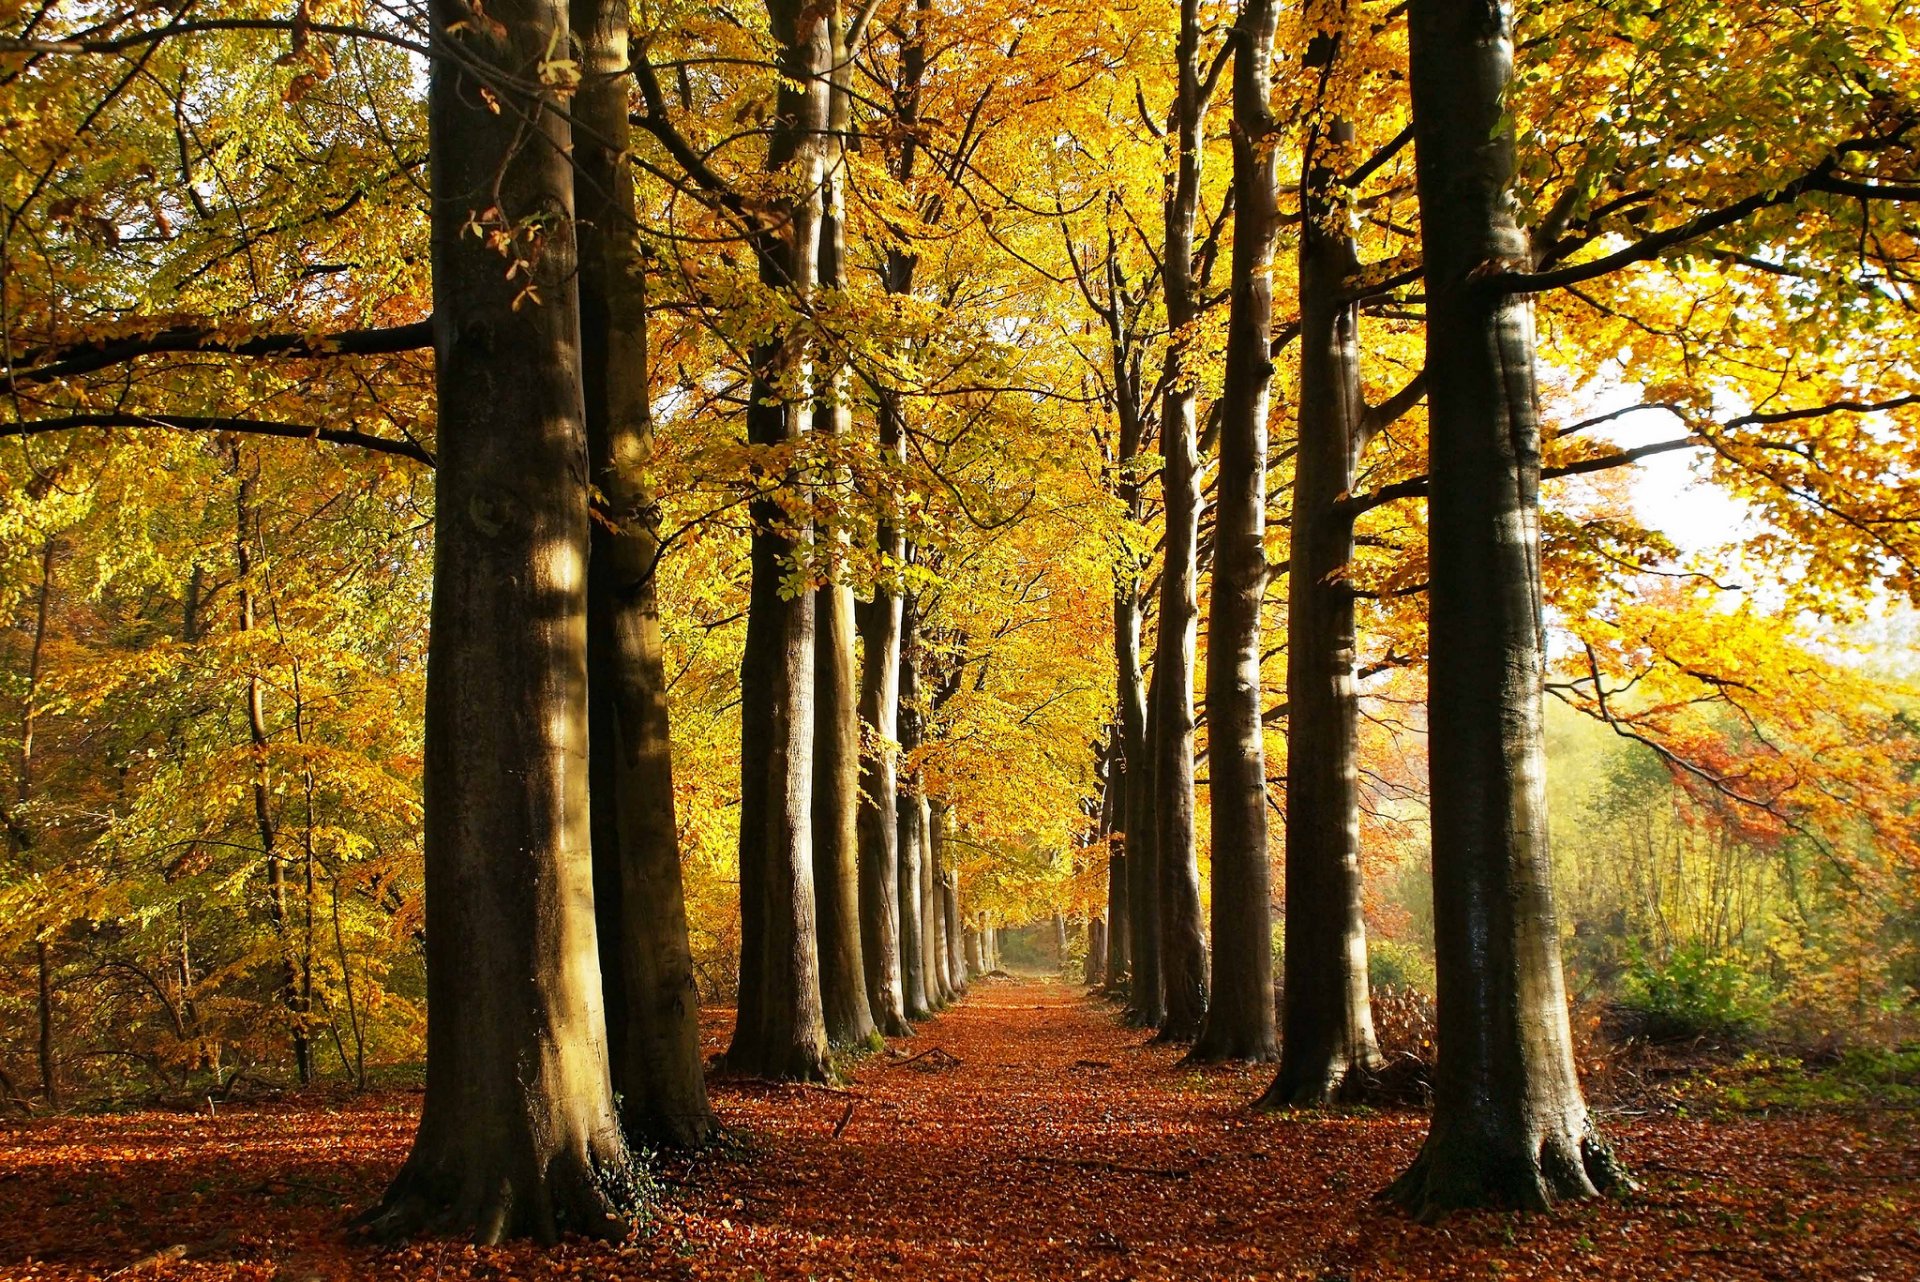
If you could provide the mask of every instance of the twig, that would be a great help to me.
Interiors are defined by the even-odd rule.
[[[892,1064],[889,1068],[900,1068],[930,1057],[937,1057],[942,1061],[951,1066],[957,1066],[964,1062],[961,1059],[940,1047],[934,1047]]]

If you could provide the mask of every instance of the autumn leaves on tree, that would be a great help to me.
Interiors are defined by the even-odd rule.
[[[1751,664],[1784,685],[1819,666],[1790,627],[1756,625],[1633,511],[1618,478],[1640,460],[1689,450],[1760,519],[1741,557],[1781,578],[1779,618],[1847,617],[1865,598],[1920,595],[1903,483],[1920,448],[1910,344],[1917,87],[1900,20],[1692,0],[1647,11],[1451,0],[1184,1],[1152,8],[768,0],[763,11],[603,0],[434,1],[423,14],[328,2],[172,11],[111,4],[2,14],[5,600],[24,626],[6,803],[8,952],[33,958],[34,1055],[47,1103],[59,1099],[62,988],[134,976],[97,1003],[100,1024],[143,1002],[132,1059],[181,1082],[287,1056],[300,1080],[419,1049],[423,994],[427,1092],[414,1152],[366,1223],[386,1235],[448,1226],[483,1239],[624,1231],[648,1153],[712,1138],[697,1018],[702,995],[737,998],[726,1072],[813,1084],[961,997],[1018,921],[1085,922],[1086,979],[1194,1061],[1275,1063],[1266,1108],[1365,1101],[1387,1090],[1369,989],[1370,876],[1391,833],[1429,845],[1438,1034],[1430,1137],[1391,1195],[1418,1216],[1587,1196],[1621,1179],[1576,1075],[1547,831],[1546,695],[1656,753],[1679,787],[1818,859],[1839,934],[1883,937],[1913,904],[1907,715],[1856,698],[1831,715],[1764,708],[1741,674]],[[1390,779],[1380,738],[1426,735],[1426,784]],[[1605,439],[1626,420],[1674,425],[1637,444]]]

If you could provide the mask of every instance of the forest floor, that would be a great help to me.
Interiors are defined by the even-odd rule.
[[[716,1081],[715,1105],[740,1142],[672,1171],[649,1230],[616,1247],[583,1242],[485,1249],[440,1239],[382,1248],[351,1238],[344,1221],[374,1198],[405,1153],[418,1110],[418,1094],[293,1097],[196,1113],[153,1111],[26,1120],[0,1128],[0,1278],[205,1280],[441,1279],[1296,1278],[1327,1282],[1385,1279],[1849,1279],[1902,1282],[1920,1277],[1920,1120],[1905,1110],[1834,1110],[1769,1117],[1611,1116],[1603,1121],[1642,1183],[1636,1193],[1532,1216],[1460,1215],[1423,1227],[1371,1199],[1416,1152],[1427,1121],[1414,1111],[1262,1116],[1247,1109],[1270,1069],[1184,1067],[1175,1048],[1147,1045],[1104,1004],[1061,982],[990,979],[913,1037],[854,1067],[843,1091]],[[718,1017],[707,1032],[717,1046],[726,1028]]]

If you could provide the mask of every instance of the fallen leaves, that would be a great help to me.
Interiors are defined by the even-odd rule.
[[[1193,1068],[1070,987],[989,981],[893,1055],[865,1060],[842,1091],[717,1080],[714,1101],[740,1142],[667,1169],[668,1196],[643,1233],[617,1246],[570,1240],[547,1252],[530,1245],[481,1249],[441,1239],[382,1250],[349,1236],[344,1222],[374,1198],[405,1153],[419,1097],[390,1095],[222,1109],[220,1116],[156,1113],[26,1120],[0,1133],[0,1277],[67,1282],[118,1275],[148,1282],[419,1282],[441,1278],[584,1279],[1086,1278],[1431,1279],[1892,1279],[1919,1276],[1920,1126],[1909,1112],[1801,1115],[1721,1121],[1652,1116],[1607,1122],[1644,1184],[1640,1194],[1530,1216],[1466,1215],[1424,1228],[1370,1200],[1417,1150],[1426,1119],[1413,1111],[1260,1115],[1247,1110],[1264,1074],[1232,1066]]]

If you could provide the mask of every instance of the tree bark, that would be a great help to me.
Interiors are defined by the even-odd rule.
[[[1106,925],[1104,917],[1094,916],[1088,919],[1085,930],[1086,956],[1083,971],[1084,982],[1087,987],[1097,989],[1103,984],[1106,947]]]
[[[1542,729],[1543,656],[1538,516],[1539,436],[1530,302],[1477,284],[1488,270],[1529,263],[1529,245],[1515,218],[1513,125],[1503,101],[1513,73],[1512,9],[1486,0],[1412,0],[1410,75],[1426,279],[1430,428],[1430,714],[1438,1029],[1433,1124],[1420,1154],[1389,1195],[1424,1218],[1486,1203],[1539,1208],[1561,1198],[1591,1195],[1617,1178],[1614,1163],[1588,1117],[1574,1067],[1551,889]]]
[[[653,454],[646,266],[637,237],[629,148],[629,12],[624,0],[574,0],[570,16],[582,60],[582,79],[574,98],[580,259],[581,365],[590,472],[604,510],[590,528],[587,616],[589,779],[595,906],[612,1078],[629,1139],[686,1150],[707,1142],[717,1126],[706,1092],[674,803],[667,681],[657,596],[658,512],[648,474]]]
[[[752,504],[751,583],[741,692],[743,741],[765,745],[765,752],[743,755],[740,840],[742,955],[737,1025],[725,1062],[736,1072],[776,1079],[825,1080],[828,1049],[821,1005],[812,851],[815,618],[813,592],[783,595],[781,585],[807,535],[765,490]],[[832,48],[828,8],[798,0],[767,0],[770,30],[779,48],[780,76],[766,166],[792,185],[779,222],[761,234],[756,245],[762,285],[803,303],[816,279]],[[795,441],[806,428],[810,406],[795,389],[810,352],[802,331],[790,328],[771,334],[753,347],[751,400],[746,413],[749,444],[776,447]],[[784,463],[779,489],[799,487],[798,469]]]
[[[941,969],[941,911],[936,898],[937,871],[933,835],[935,813],[923,787],[916,782],[913,798],[918,809],[917,831],[920,847],[919,874],[920,933],[923,979],[929,1006],[936,1011],[950,1004],[951,996]]]
[[[1129,876],[1125,824],[1127,820],[1131,782],[1122,745],[1110,758],[1108,784],[1104,807],[1108,814],[1109,849],[1106,949],[1102,991],[1109,996],[1125,998],[1131,964],[1129,944]],[[1124,730],[1115,728],[1116,737],[1124,738]]]
[[[1319,158],[1326,147],[1350,140],[1351,130],[1341,121],[1314,124],[1303,164],[1301,196],[1305,216],[1300,239],[1301,372],[1290,554],[1288,637],[1288,775],[1284,1032],[1281,1070],[1261,1103],[1273,1106],[1313,1106],[1361,1097],[1381,1061],[1371,1019],[1359,836],[1355,600],[1347,577],[1354,549],[1353,517],[1341,501],[1353,488],[1368,432],[1359,363],[1358,309],[1343,297],[1347,279],[1359,266],[1336,173]],[[1317,63],[1327,68],[1336,54],[1326,40]]]
[[[623,1236],[634,1171],[612,1100],[594,922],[587,768],[586,574],[588,558],[588,464],[579,373],[570,130],[564,109],[541,85],[539,65],[568,44],[567,10],[553,0],[508,0],[489,6],[485,24],[458,0],[433,0],[433,38],[461,54],[432,60],[430,88],[434,313],[440,434],[424,776],[428,1006],[427,1094],[412,1151],[367,1224],[387,1237],[429,1226],[466,1228],[485,1244],[524,1234],[551,1241],[564,1231]],[[475,218],[495,220],[509,255],[527,265],[518,281],[506,281],[501,251],[466,230]],[[490,111],[482,87],[508,109]]]
[[[1128,868],[1132,974],[1128,994],[1127,1019],[1136,1026],[1157,1029],[1165,1017],[1161,970],[1160,891],[1153,756],[1150,749],[1157,733],[1160,674],[1157,665],[1144,691],[1140,736],[1130,749],[1142,769],[1129,777]]]
[[[876,584],[873,601],[861,614],[863,644],[860,715],[866,726],[861,753],[857,829],[860,878],[860,926],[869,1007],[880,1032],[888,1036],[910,1036],[902,963],[900,849],[896,798],[899,790],[901,596],[891,583]],[[882,452],[903,463],[903,436],[883,405],[881,415]],[[882,555],[897,565],[904,559],[904,544],[896,527],[883,523],[878,534]]]
[[[1274,239],[1277,232],[1277,127],[1270,110],[1273,41],[1280,16],[1277,0],[1245,0],[1234,33],[1232,126],[1234,225],[1226,365],[1220,414],[1220,446],[1207,670],[1212,873],[1213,991],[1193,1059],[1269,1061],[1277,1055],[1272,977],[1272,935],[1261,667],[1261,609],[1266,585],[1265,523]]]
[[[1194,817],[1194,667],[1197,633],[1197,542],[1200,505],[1196,394],[1185,348],[1200,308],[1194,268],[1194,235],[1199,203],[1205,99],[1201,77],[1199,0],[1182,0],[1177,51],[1178,88],[1173,121],[1176,161],[1164,208],[1163,276],[1169,338],[1161,428],[1165,530],[1155,682],[1160,692],[1153,752],[1158,886],[1159,968],[1163,1007],[1158,1025],[1162,1040],[1191,1041],[1197,1034],[1209,1002],[1206,945],[1201,919]]]
[[[920,890],[922,861],[924,857],[924,820],[915,779],[903,774],[895,800],[899,901],[899,936],[905,1014],[914,1021],[931,1017],[934,999],[925,963],[923,900]],[[912,753],[920,745],[922,721],[918,671],[911,655],[903,655],[900,667],[900,715],[902,753]],[[911,620],[910,609],[904,613]]]
[[[858,816],[861,761],[853,589],[846,578],[847,532],[828,530],[829,560],[827,581],[816,591],[816,634],[813,834],[820,982],[824,1023],[830,1045],[871,1045],[877,1031],[868,1001],[860,919]],[[842,291],[847,287],[843,215],[847,141],[852,118],[851,55],[839,5],[832,8],[831,88],[817,270],[818,285],[824,290]],[[815,431],[834,438],[852,435],[852,412],[844,363],[816,369]],[[842,470],[830,480],[841,504],[852,507],[852,479]]]
[[[943,964],[950,991],[956,1000],[966,992],[967,979],[959,904],[959,875],[952,849],[953,813],[950,807],[944,805],[939,809],[938,824],[933,835],[939,870],[938,896],[942,909]]]

